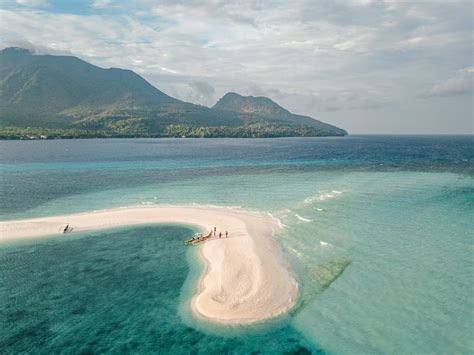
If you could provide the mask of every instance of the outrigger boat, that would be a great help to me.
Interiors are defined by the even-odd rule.
[[[73,228],[71,227],[70,226],[68,222],[67,224],[63,225],[60,226],[59,231],[63,233],[64,234],[72,232]]]
[[[205,241],[205,240],[209,239],[212,235],[212,230],[208,235],[204,236],[203,235],[202,233],[195,233],[192,238],[192,239],[187,240],[183,243],[186,245],[195,245]]]

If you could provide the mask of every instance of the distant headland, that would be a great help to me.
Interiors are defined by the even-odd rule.
[[[211,108],[184,102],[167,95],[153,86],[133,71],[115,68],[103,69],[72,56],[37,55],[25,49],[13,47],[0,50],[0,139],[104,138],[111,137],[200,137],[204,138],[223,137],[249,138],[284,137],[346,136],[345,130],[309,117],[293,114],[267,97],[242,96],[236,93],[227,93]]]

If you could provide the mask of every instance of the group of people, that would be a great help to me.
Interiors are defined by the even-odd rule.
[[[208,235],[204,236],[203,237],[202,233],[197,233],[193,235],[192,239],[191,239],[184,241],[185,245],[193,245],[198,244],[205,241],[213,236],[215,237],[218,236],[220,238],[224,237],[224,234],[220,231],[218,235],[217,233],[217,229],[215,226],[214,229],[210,231]],[[228,231],[225,231],[225,238],[226,236],[227,239],[229,235]]]
[[[222,239],[223,235],[220,231],[218,235],[220,239],[221,237]],[[214,236],[216,236],[216,228],[215,226],[213,232]],[[228,238],[228,231],[225,232],[225,237]]]

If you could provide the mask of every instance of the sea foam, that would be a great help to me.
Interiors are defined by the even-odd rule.
[[[312,222],[312,220],[310,219],[305,218],[296,213],[295,212],[295,216],[300,220],[306,222]]]
[[[335,190],[330,191],[332,192],[321,192],[318,194],[305,198],[304,203],[307,204],[311,204],[318,201],[325,201],[329,199],[335,198],[338,194],[339,195],[343,194],[343,191]]]

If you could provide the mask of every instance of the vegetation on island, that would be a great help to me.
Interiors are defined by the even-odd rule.
[[[164,127],[162,131],[152,133],[142,129],[133,126],[121,125],[115,126],[107,130],[93,130],[70,128],[72,129],[60,128],[6,127],[0,128],[0,139],[7,140],[16,140],[63,139],[102,138],[255,138],[300,137],[331,136],[330,132],[324,132],[310,127],[300,126],[275,126],[264,124],[255,124],[252,125],[232,127],[224,126],[201,126],[179,125],[169,125]]]
[[[163,93],[134,72],[117,68],[103,69],[71,56],[36,55],[25,49],[17,48],[6,48],[0,52],[0,139],[104,138],[109,137],[237,137],[246,138],[304,136],[342,136],[347,134],[345,130],[309,117],[293,114],[268,98],[249,96],[245,97],[235,93],[227,93],[211,108],[181,101]]]

